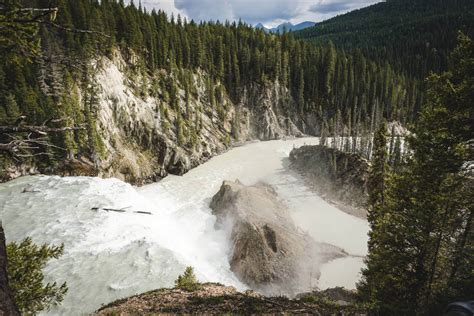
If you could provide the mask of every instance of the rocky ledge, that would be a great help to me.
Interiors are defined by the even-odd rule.
[[[200,284],[198,289],[193,292],[175,288],[171,289],[161,289],[124,299],[119,300],[105,306],[98,310],[95,315],[105,316],[112,315],[144,315],[169,314],[206,314],[210,315],[223,314],[279,314],[283,313],[321,315],[365,315],[361,309],[353,305],[354,294],[341,289],[335,289],[322,292],[316,292],[304,294],[295,299],[290,299],[283,297],[266,297],[252,291],[240,292],[234,288],[212,283]]]
[[[348,153],[324,146],[317,145],[315,146],[304,146],[292,150],[290,154],[290,168],[298,172],[313,189],[326,199],[337,204],[343,210],[351,214],[363,218],[367,217],[364,208],[368,197],[367,190],[367,182],[369,174],[369,162],[358,154]]]
[[[230,260],[231,269],[240,280],[259,292],[269,295],[283,294],[292,296],[298,293],[309,290],[311,286],[317,284],[320,274],[319,268],[321,264],[342,256],[347,255],[344,251],[332,245],[315,242],[310,236],[299,230],[293,222],[286,206],[271,186],[264,184],[246,186],[238,182],[224,181],[219,191],[213,198],[210,206],[217,218],[217,224],[223,226],[231,232],[232,253]]]

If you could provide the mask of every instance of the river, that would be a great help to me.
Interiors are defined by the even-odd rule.
[[[193,266],[200,281],[209,281],[232,285],[242,290],[246,288],[231,272],[228,261],[230,250],[227,232],[214,228],[215,219],[208,206],[211,198],[218,190],[223,180],[239,180],[245,184],[252,184],[261,181],[271,184],[286,203],[296,224],[318,241],[329,243],[344,249],[350,255],[330,262],[320,267],[322,274],[317,286],[322,289],[337,286],[355,288],[367,249],[367,234],[369,227],[366,221],[347,214],[322,199],[309,190],[299,176],[288,169],[288,155],[292,148],[307,144],[317,144],[318,138],[305,138],[296,140],[258,142],[235,148],[190,171],[182,177],[169,176],[160,182],[137,188],[116,179],[105,179],[82,177],[69,177],[65,178],[44,176],[24,177],[0,185],[0,213],[7,239],[19,241],[30,235],[36,243],[65,243],[65,253],[60,259],[51,261],[46,268],[46,281],[68,282],[69,292],[61,305],[48,313],[74,315],[92,312],[104,304],[116,299],[162,287],[171,287],[178,274],[182,273],[186,266]],[[121,213],[91,209],[95,207],[123,209]]]

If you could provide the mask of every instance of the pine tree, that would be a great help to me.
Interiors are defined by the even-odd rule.
[[[403,157],[402,146],[401,137],[398,135],[397,134],[395,141],[394,147],[392,164],[392,168],[396,170],[401,167]]]
[[[374,137],[374,148],[371,162],[371,166],[367,186],[369,196],[368,199],[368,220],[374,232],[377,228],[377,219],[384,217],[381,213],[384,209],[386,189],[386,182],[389,170],[388,169],[387,136],[387,126],[384,121],[379,127]]]
[[[21,112],[16,101],[14,96],[12,94],[8,94],[5,98],[6,112],[7,117],[11,120],[15,120],[21,116]]]
[[[175,280],[175,286],[180,289],[192,292],[198,289],[199,289],[200,285],[195,275],[193,267],[187,267],[184,272],[183,274],[178,276],[177,280]]]
[[[472,69],[474,69],[474,43],[464,35],[460,35],[458,47],[452,57],[452,70],[442,75],[433,75],[429,80],[428,99],[411,136],[407,138],[411,155],[403,169],[386,188],[384,204],[376,215],[375,225],[370,236],[369,251],[362,280],[358,287],[362,298],[371,304],[374,311],[386,315],[403,315],[407,314],[430,315],[440,311],[451,300],[467,300],[474,291],[474,239],[472,233],[474,202],[472,195],[472,182],[465,164],[474,158],[473,150],[469,143],[474,137],[474,131],[472,122],[474,98],[474,85]]]
[[[47,309],[60,303],[63,299],[68,289],[66,283],[59,285],[55,282],[51,283],[43,284],[43,270],[47,262],[53,258],[58,259],[63,253],[64,246],[50,246],[46,244],[39,246],[33,243],[30,238],[27,238],[20,243],[12,242],[7,245],[7,257],[8,259],[7,270],[9,278],[9,284],[14,296],[15,302],[22,314],[30,315]]]

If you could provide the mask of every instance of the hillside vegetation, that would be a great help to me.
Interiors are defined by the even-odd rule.
[[[369,59],[383,63],[388,62],[394,69],[412,77],[423,79],[428,75],[430,71],[438,72],[447,70],[449,53],[455,48],[458,30],[472,37],[474,33],[474,2],[469,0],[388,0],[322,22],[313,27],[305,29],[295,33],[296,37],[320,45],[324,45],[331,41],[339,48],[350,52],[359,51]]]
[[[438,315],[449,302],[471,300],[474,292],[473,178],[474,100],[474,57],[472,0],[391,0],[335,18],[297,34],[300,40],[289,34],[268,34],[242,23],[196,23],[154,11],[112,0],[5,0],[0,3],[0,179],[9,165],[41,166],[40,172],[59,173],[59,165],[67,160],[71,169],[65,174],[78,174],[72,163],[82,163],[83,174],[120,177],[129,182],[156,181],[168,173],[181,174],[241,140],[268,139],[309,134],[321,136],[321,143],[346,151],[364,153],[370,164],[351,154],[349,158],[361,162],[362,177],[346,174],[349,161],[333,150],[319,157],[330,161],[328,179],[351,178],[337,185],[350,189],[353,181],[366,189],[359,193],[367,202],[367,219],[370,226],[368,252],[356,292],[363,309],[373,315]],[[308,313],[320,310],[322,314],[330,314],[334,309],[319,297],[303,297],[299,299],[267,298],[212,284],[197,285],[191,269],[177,281],[177,289],[159,290],[113,303],[101,310],[100,314],[133,313],[156,313],[165,312]],[[264,225],[255,240],[269,242],[264,251],[278,259],[292,249],[308,256],[308,247],[276,242],[277,231]],[[316,147],[293,151],[293,163],[299,153],[306,162],[314,158]],[[247,209],[256,213],[258,221],[268,220],[278,207],[270,206],[263,219],[260,206]],[[279,265],[269,278],[289,270]],[[244,202],[230,205],[248,207],[249,195],[244,195]],[[359,306],[348,306],[346,312],[359,312]],[[0,254],[1,264],[6,265],[4,248]],[[311,174],[310,165],[299,168]],[[295,279],[290,273],[282,282]],[[16,170],[15,177],[28,172]],[[37,249],[27,241],[24,247]],[[188,290],[196,291],[200,296],[190,295]],[[410,123],[410,133],[402,127]],[[2,266],[2,282],[7,283]],[[387,128],[392,125],[391,141]]]
[[[350,54],[336,50],[333,45],[317,46],[294,39],[291,34],[268,34],[243,23],[197,23],[177,17],[168,18],[164,12],[148,11],[133,4],[125,5],[123,1],[58,0],[53,3],[46,1],[9,0],[3,9],[8,29],[1,31],[2,42],[0,72],[0,125],[14,124],[22,116],[21,124],[38,125],[48,122],[58,128],[84,127],[66,133],[44,136],[43,141],[52,142],[54,146],[45,146],[43,142],[38,142],[21,152],[3,151],[3,160],[46,165],[52,173],[57,163],[67,158],[81,157],[90,158],[97,168],[108,153],[106,146],[111,133],[98,122],[99,113],[104,109],[103,89],[104,78],[96,76],[103,68],[102,58],[117,60],[117,50],[126,63],[120,62],[125,78],[123,82],[133,96],[126,104],[131,109],[140,99],[144,101],[154,98],[158,116],[172,112],[167,121],[178,147],[186,149],[199,143],[202,115],[207,111],[221,127],[209,127],[223,132],[221,144],[228,144],[238,137],[221,126],[240,119],[235,107],[251,108],[261,103],[246,97],[252,89],[254,95],[263,95],[262,87],[281,91],[273,102],[277,117],[290,119],[305,134],[335,134],[358,135],[373,130],[382,118],[411,123],[422,100],[418,83],[396,72],[387,62],[374,62],[359,54]],[[133,129],[128,131],[134,143],[149,145],[142,133]],[[58,6],[49,16],[21,8],[48,8],[50,4]],[[2,133],[0,143],[8,143],[12,138]],[[204,82],[205,90],[196,84],[196,75]]]

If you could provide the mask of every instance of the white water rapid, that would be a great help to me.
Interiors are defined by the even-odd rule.
[[[306,187],[302,179],[287,168],[289,151],[295,146],[318,143],[316,138],[295,139],[297,140],[258,142],[233,149],[192,170],[182,177],[170,176],[158,183],[137,188],[118,180],[81,177],[60,178],[43,176],[25,177],[0,185],[0,215],[8,241],[19,241],[30,235],[36,243],[65,243],[65,253],[60,259],[51,261],[46,268],[47,279],[68,283],[69,291],[62,305],[48,312],[54,315],[79,315],[90,312],[116,299],[162,287],[171,287],[177,276],[189,265],[194,267],[200,281],[213,281],[245,289],[230,270],[228,260],[230,250],[226,232],[214,227],[215,219],[208,206],[211,198],[218,190],[223,180],[241,180],[245,185],[263,181],[273,185],[280,196],[287,202],[294,220],[301,229],[306,231],[316,240],[332,244],[344,249],[350,256],[332,261],[321,267],[322,274],[318,285],[321,289],[337,286],[353,288],[363,265],[362,258],[366,253],[368,225],[366,221],[346,214],[316,195]],[[123,213],[90,210],[94,207],[125,209]],[[150,212],[150,215],[135,212]]]

